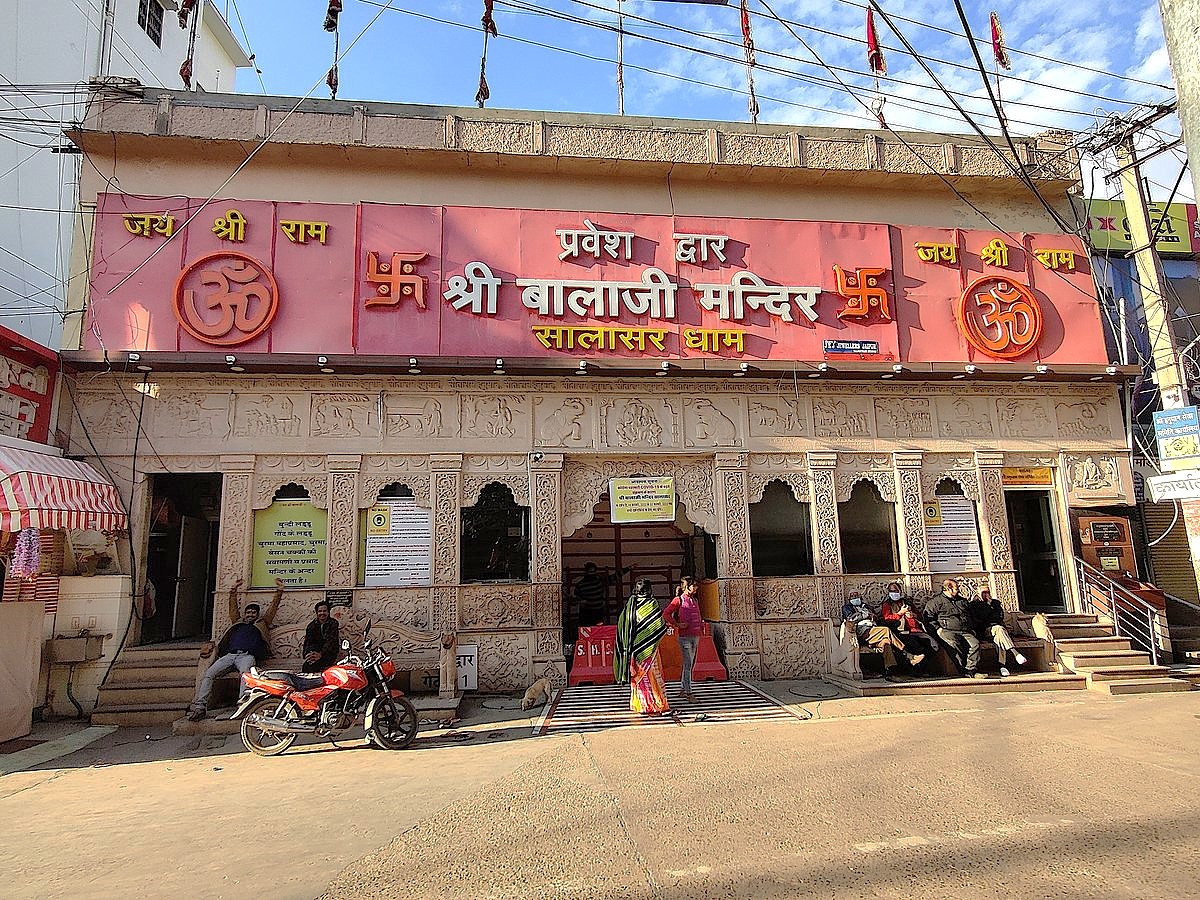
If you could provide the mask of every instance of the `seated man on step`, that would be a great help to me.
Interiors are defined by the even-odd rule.
[[[967,600],[959,594],[957,581],[947,578],[942,583],[943,590],[926,605],[925,616],[938,637],[944,644],[961,673],[968,677],[987,678],[984,674],[977,671],[980,658],[980,643],[974,632]]]
[[[915,668],[924,660],[924,654],[910,654],[898,636],[888,628],[877,623],[875,614],[865,602],[860,592],[852,589],[842,610],[843,622],[853,627],[859,644],[882,649],[883,655],[885,677],[891,675],[896,662],[896,650],[904,655],[910,665]]]
[[[996,646],[1000,677],[1008,677],[1011,671],[1005,666],[1007,654],[1012,653],[1015,667],[1022,665],[1028,660],[1017,649],[1005,625],[1005,613],[998,599],[992,597],[990,590],[984,587],[979,593],[979,597],[968,604],[968,611],[977,634],[981,640],[990,640]]]
[[[269,656],[269,627],[277,612],[283,593],[283,580],[275,579],[276,591],[265,615],[260,615],[260,605],[249,602],[239,616],[238,593],[243,583],[242,578],[236,581],[229,594],[229,614],[231,623],[216,646],[216,658],[205,672],[187,716],[192,722],[204,719],[215,678],[235,669],[243,675],[258,661]],[[212,641],[201,647],[201,658],[208,657],[213,651]],[[244,691],[244,683],[239,683],[239,698]]]

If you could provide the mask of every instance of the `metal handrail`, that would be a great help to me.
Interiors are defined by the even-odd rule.
[[[1164,617],[1157,608],[1082,559],[1076,558],[1082,600],[1089,613],[1106,616],[1112,621],[1115,635],[1126,637],[1150,654],[1154,664],[1158,665],[1161,657],[1167,652],[1169,639],[1164,634]]]

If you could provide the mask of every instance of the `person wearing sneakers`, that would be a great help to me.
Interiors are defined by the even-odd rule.
[[[682,576],[677,594],[663,612],[663,618],[675,629],[681,650],[682,662],[681,687],[682,696],[689,702],[695,702],[696,698],[692,690],[692,672],[697,655],[700,637],[703,631],[703,620],[697,599],[698,582],[693,576]]]
[[[947,578],[942,583],[943,590],[926,605],[925,615],[938,637],[945,645],[956,665],[966,677],[983,678],[988,677],[977,671],[980,657],[980,643],[973,630],[973,624],[968,609],[968,601],[960,595],[957,581]]]
[[[860,591],[852,590],[842,610],[844,623],[851,625],[860,644],[881,649],[883,653],[884,667],[884,677],[890,676],[896,663],[896,651],[900,652],[914,669],[925,659],[924,654],[915,654],[908,652],[902,640],[888,627],[878,624],[875,614],[863,599]]]
[[[985,588],[980,590],[978,597],[969,604],[968,611],[977,634],[981,640],[990,640],[996,645],[1000,677],[1010,676],[1010,671],[1005,665],[1007,656],[1011,653],[1015,666],[1022,666],[1027,660],[1017,649],[1005,625],[1005,613],[998,600],[992,596],[989,589]]]

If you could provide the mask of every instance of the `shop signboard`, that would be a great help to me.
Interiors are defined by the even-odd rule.
[[[287,587],[323,587],[326,581],[327,511],[317,507],[307,500],[276,500],[268,508],[255,511],[254,522],[252,569],[252,586],[268,587],[279,577]]]
[[[1200,417],[1195,406],[1188,406],[1183,408],[1162,410],[1154,413],[1154,426],[1160,461],[1171,464],[1174,468],[1190,468],[1200,465]]]
[[[673,522],[676,517],[676,496],[673,476],[657,477],[635,477],[610,479],[609,486],[611,521],[615,524],[658,522]]]
[[[578,361],[687,359],[705,362],[767,360],[818,362],[837,358],[925,362],[1011,361],[1100,365],[1108,364],[1087,250],[1074,236],[827,221],[797,221],[504,208],[151,198],[109,193],[100,196],[94,251],[106,264],[93,275],[83,350],[148,352],[281,353],[428,358],[535,358],[577,365]],[[330,434],[342,427],[331,410],[323,424]]]
[[[925,501],[924,511],[929,553],[929,571],[939,573],[982,571],[983,567],[974,501],[964,497],[945,496]]]
[[[1179,500],[1200,500],[1200,471],[1188,471],[1158,475],[1147,478],[1145,482],[1152,502],[1167,502]]]
[[[0,435],[40,443],[48,443],[52,405],[59,368],[56,354],[17,333],[0,326]]]
[[[1200,228],[1197,223],[1197,207],[1193,204],[1174,203],[1170,204],[1148,203],[1151,232],[1158,231],[1154,249],[1161,255],[1189,255],[1200,251]],[[1133,249],[1124,203],[1118,200],[1090,200],[1087,204],[1088,226],[1090,243],[1098,252],[1127,252]]]
[[[1044,486],[1048,487],[1052,485],[1052,470],[1048,467],[1004,467],[1002,473],[1002,479],[1004,486]]]
[[[414,497],[381,500],[367,511],[365,546],[365,586],[392,586],[425,587],[432,585],[432,511],[417,505]]]

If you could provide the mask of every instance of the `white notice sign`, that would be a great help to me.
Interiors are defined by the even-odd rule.
[[[432,582],[431,573],[432,551],[432,511],[418,506],[413,497],[382,501],[368,510],[366,523],[365,586],[430,586]]]
[[[457,686],[459,690],[478,690],[478,668],[477,645],[459,644],[457,648]]]
[[[937,573],[951,573],[981,571],[983,567],[977,523],[973,501],[964,497],[944,496],[924,502],[925,518],[929,557],[929,571]]]

